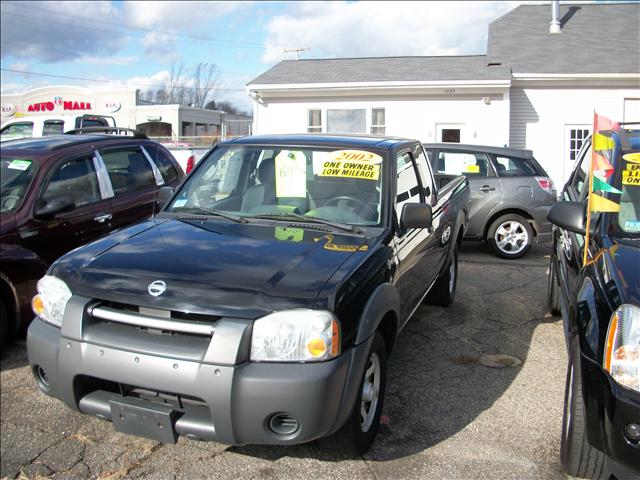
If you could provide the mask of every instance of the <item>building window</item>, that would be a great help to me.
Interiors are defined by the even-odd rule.
[[[361,134],[366,133],[366,109],[329,109],[326,111],[327,117],[327,132],[336,133],[352,133]]]
[[[322,132],[321,111],[320,109],[308,109],[308,127],[307,131],[310,133],[318,133]]]
[[[578,153],[580,150],[585,139],[589,136],[590,132],[589,129],[581,128],[570,128],[569,143],[569,157],[572,162],[577,158]]]
[[[449,129],[445,128],[443,129],[442,130],[441,137],[441,141],[444,142],[456,143],[460,143],[460,129]]]
[[[372,109],[371,126],[371,135],[385,135],[386,130],[385,123],[385,109],[381,108],[376,109]]]

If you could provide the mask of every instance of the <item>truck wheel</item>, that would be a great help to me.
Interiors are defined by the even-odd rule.
[[[513,259],[520,258],[528,251],[532,244],[533,240],[533,230],[528,221],[521,216],[516,214],[509,214],[500,217],[493,222],[488,231],[487,236],[487,241],[496,254],[502,258]]]
[[[577,337],[573,337],[570,346],[565,392],[563,420],[560,455],[562,466],[569,475],[583,478],[598,479],[603,478],[604,454],[590,445],[586,436],[585,413],[581,380],[580,350]]]
[[[454,246],[449,263],[443,272],[436,281],[426,298],[426,302],[431,305],[447,307],[453,303],[456,291],[457,285],[458,259],[457,248]]]
[[[556,316],[560,316],[559,291],[559,287],[557,279],[556,270],[554,259],[552,254],[550,258],[548,278],[547,303],[548,310],[552,315]]]
[[[368,356],[364,371],[361,377],[360,388],[353,411],[342,428],[332,436],[322,443],[339,453],[352,458],[359,456],[368,451],[374,440],[379,428],[380,420],[386,385],[387,360],[385,343],[381,333],[376,331]]]

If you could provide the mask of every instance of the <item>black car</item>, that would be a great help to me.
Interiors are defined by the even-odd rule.
[[[248,137],[224,142],[207,153],[155,218],[118,232],[61,257],[40,282],[33,304],[37,317],[29,328],[27,349],[36,382],[44,392],[64,401],[69,407],[113,422],[116,430],[174,443],[178,435],[230,444],[296,444],[336,434],[336,443],[357,454],[368,450],[377,432],[385,390],[387,360],[399,333],[426,296],[433,303],[445,306],[453,302],[457,281],[457,247],[464,233],[469,205],[468,182],[462,176],[438,191],[421,144],[414,140],[375,137],[300,135]]]
[[[0,345],[9,336],[26,327],[33,317],[30,305],[31,299],[36,292],[36,283],[45,273],[50,264],[66,252],[107,234],[115,229],[127,226],[147,218],[159,210],[158,195],[161,186],[176,187],[184,176],[178,164],[164,147],[142,135],[120,128],[86,127],[79,132],[86,132],[7,141],[0,147]]]
[[[589,239],[585,240],[585,217],[591,157],[591,140],[587,140],[578,157],[576,166],[562,194],[564,199],[549,210],[549,220],[557,226],[554,230],[554,246],[550,262],[548,300],[551,311],[562,315],[569,356],[561,444],[561,461],[568,474],[588,478],[608,478],[611,474],[620,479],[640,478],[640,153],[640,131],[621,130],[606,133],[615,146],[611,156],[614,172],[609,180],[611,186],[622,193],[608,193],[604,197],[620,205],[618,212],[592,213]],[[588,260],[583,265],[583,254],[586,247]]]
[[[457,176],[464,175],[469,180],[471,195],[471,205],[468,228],[464,238],[486,241],[495,254],[503,258],[514,259],[523,257],[533,244],[551,241],[551,225],[547,219],[548,210],[556,201],[556,189],[551,179],[529,150],[489,146],[453,143],[431,143],[424,146],[432,166],[437,184],[441,187]]]

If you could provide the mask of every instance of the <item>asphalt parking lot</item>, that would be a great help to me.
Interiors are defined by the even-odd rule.
[[[173,446],[113,432],[112,424],[71,411],[59,401],[44,396],[37,389],[28,368],[24,340],[7,347],[1,357],[1,476],[11,478],[162,478],[271,479],[325,478],[350,480],[399,478],[432,479],[564,479],[558,459],[566,358],[561,321],[545,314],[546,278],[549,246],[535,247],[522,259],[514,261],[500,260],[475,242],[461,248],[458,289],[455,304],[448,308],[422,306],[402,333],[390,363],[382,429],[371,451],[362,458],[346,459],[332,454],[317,442],[295,447],[230,447],[215,443],[202,443],[181,439]],[[486,366],[488,355],[507,355],[520,359],[500,369]]]

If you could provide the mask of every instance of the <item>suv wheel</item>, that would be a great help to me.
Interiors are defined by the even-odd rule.
[[[436,281],[426,298],[426,302],[431,305],[447,307],[453,303],[457,286],[458,256],[456,247],[454,245],[451,258],[445,270]]]
[[[528,251],[532,244],[533,238],[533,230],[528,221],[521,216],[516,214],[509,214],[500,217],[493,222],[488,231],[487,236],[487,241],[496,254],[502,258],[513,259],[522,257]]]
[[[372,343],[361,379],[361,385],[353,411],[342,428],[332,436],[322,442],[330,448],[336,450],[340,453],[352,458],[359,456],[368,451],[374,440],[379,427],[386,385],[386,378],[387,360],[385,342],[380,332],[376,332]]]
[[[604,454],[590,445],[586,437],[585,412],[581,380],[580,349],[577,336],[570,343],[565,393],[562,432],[560,453],[562,466],[569,475],[594,479],[602,478],[604,466]]]
[[[547,306],[548,310],[552,315],[556,316],[560,315],[559,292],[559,287],[556,274],[556,263],[552,254],[550,258],[548,277],[547,302]]]

